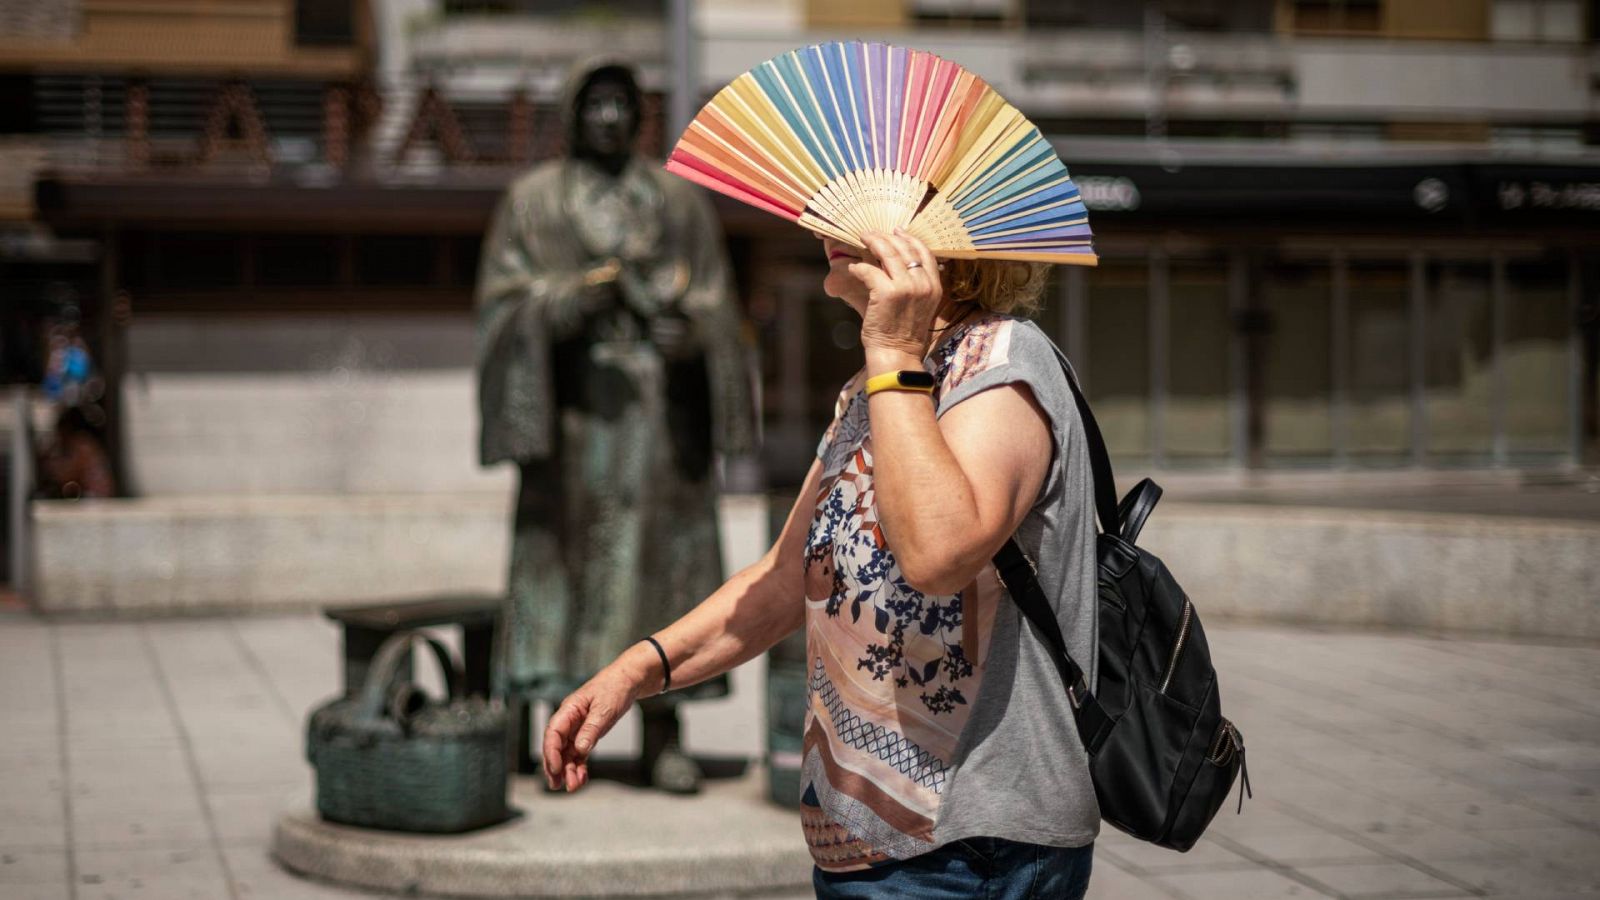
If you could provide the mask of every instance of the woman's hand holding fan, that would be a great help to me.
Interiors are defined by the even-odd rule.
[[[943,301],[943,292],[938,273],[938,263],[927,246],[909,233],[902,231],[886,235],[871,233],[864,236],[866,248],[876,260],[851,263],[847,268],[867,289],[867,302],[862,324],[861,341],[873,371],[920,367],[928,347],[934,320]]]

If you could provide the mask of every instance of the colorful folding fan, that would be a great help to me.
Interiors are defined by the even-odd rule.
[[[819,44],[785,53],[741,75],[714,97],[692,121],[669,157],[666,169],[714,190],[860,248],[862,234],[904,227],[942,257],[1007,259],[1095,265],[1086,209],[1066,169],[1038,128],[972,72],[933,54],[879,43],[853,41]]]

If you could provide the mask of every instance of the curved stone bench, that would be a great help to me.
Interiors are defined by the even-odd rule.
[[[813,867],[796,813],[765,802],[764,772],[757,768],[736,781],[708,781],[701,794],[686,798],[597,780],[574,795],[549,795],[531,778],[516,779],[512,799],[525,815],[500,826],[458,836],[409,835],[352,828],[322,822],[308,804],[282,815],[274,831],[272,853],[286,868],[317,880],[410,896],[554,898],[630,896],[703,898],[809,887]]]

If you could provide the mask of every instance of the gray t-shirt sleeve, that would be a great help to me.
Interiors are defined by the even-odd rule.
[[[1066,445],[1077,411],[1071,398],[1070,389],[1053,344],[1037,325],[1030,320],[1004,319],[998,327],[1007,330],[1005,336],[968,334],[940,388],[937,411],[939,417],[969,398],[988,390],[1010,384],[1026,385],[1047,418],[1052,436],[1052,458],[1040,497],[1054,496],[1061,473],[1061,448]]]

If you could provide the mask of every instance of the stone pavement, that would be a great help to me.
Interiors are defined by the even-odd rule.
[[[1552,900],[1600,895],[1600,647],[1234,625],[1207,621],[1228,712],[1245,734],[1256,797],[1239,817],[1228,806],[1201,844],[1186,856],[1138,845],[1108,830],[1101,838],[1091,896],[1111,900],[1300,897],[1406,898],[1511,897]],[[366,895],[308,883],[282,871],[268,856],[271,829],[279,813],[308,791],[301,732],[304,714],[336,689],[337,633],[319,617],[52,623],[8,613],[0,619],[0,892],[6,900],[355,898]]]

